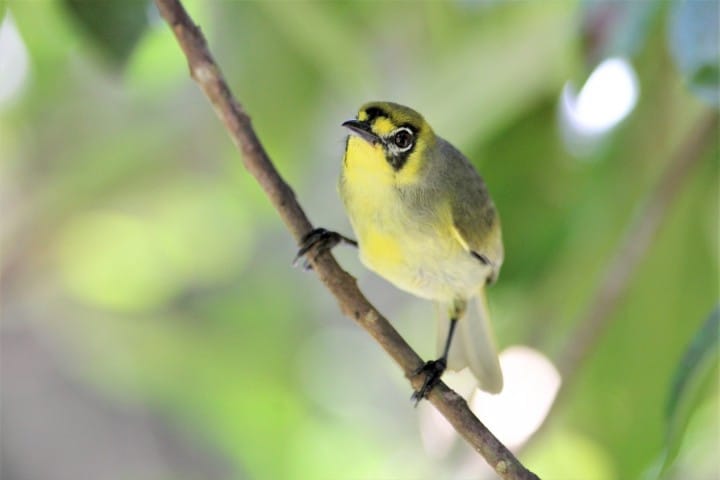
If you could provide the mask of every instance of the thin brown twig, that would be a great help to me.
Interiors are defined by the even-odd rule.
[[[204,37],[178,0],[155,0],[161,14],[170,26],[187,58],[191,75],[208,98],[242,154],[244,165],[257,180],[297,241],[313,227],[296,200],[293,191],[278,173],[253,130],[250,118],[232,94],[209,51]],[[368,301],[357,287],[356,280],[341,268],[330,254],[322,254],[311,260],[314,271],[336,299],[342,312],[360,324],[400,366],[415,390],[422,385],[422,377],[413,374],[423,363],[421,359],[391,325]],[[429,394],[428,399],[466,440],[474,449],[480,453],[501,478],[509,480],[534,479],[539,478],[523,466],[516,458],[474,415],[463,398],[441,382]]]

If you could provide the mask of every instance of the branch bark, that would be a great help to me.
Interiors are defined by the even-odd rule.
[[[250,118],[232,94],[209,50],[201,30],[194,23],[178,0],[154,0],[160,12],[170,26],[187,58],[191,75],[208,98],[236,145],[241,150],[244,165],[259,183],[297,241],[313,227],[297,201],[294,192],[278,173],[259,140],[252,127]],[[422,377],[411,374],[424,363],[387,320],[371,305],[358,288],[355,279],[341,268],[328,252],[320,255],[311,262],[315,272],[336,299],[342,312],[353,319],[368,332],[397,363],[416,390],[422,385]],[[539,479],[536,475],[525,468],[516,458],[474,415],[463,398],[441,382],[430,393],[428,399],[467,441],[504,480]]]

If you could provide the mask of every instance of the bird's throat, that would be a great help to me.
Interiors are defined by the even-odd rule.
[[[394,178],[394,170],[385,158],[385,152],[381,144],[372,144],[356,136],[351,135],[348,140],[347,148],[344,161],[344,174],[350,183],[355,185],[359,188],[373,190],[377,187],[389,187],[393,184]]]

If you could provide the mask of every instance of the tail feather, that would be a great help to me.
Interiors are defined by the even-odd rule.
[[[493,330],[490,320],[484,289],[472,301],[477,307],[468,311],[464,317],[459,320],[455,336],[450,349],[448,361],[448,368],[452,370],[460,370],[467,365],[478,381],[480,389],[496,394],[502,390],[503,382]],[[449,326],[446,316],[442,316],[439,321],[438,336],[438,351],[442,353]]]

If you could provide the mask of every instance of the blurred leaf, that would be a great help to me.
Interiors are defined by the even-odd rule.
[[[667,406],[666,415],[668,426],[668,431],[666,441],[666,453],[662,470],[665,471],[672,463],[678,453],[684,432],[703,395],[707,385],[716,379],[716,375],[712,374],[718,361],[718,331],[720,327],[720,305],[711,314],[697,333],[686,351],[673,381]]]
[[[667,409],[667,418],[672,421],[672,420],[678,412],[678,407],[684,393],[686,393],[688,385],[693,379],[693,375],[699,372],[705,360],[712,358],[711,355],[715,353],[718,347],[718,330],[720,326],[720,305],[711,314],[698,332],[688,348],[676,374],[669,399]]]
[[[6,4],[5,0],[0,0],[0,21],[2,21],[3,20],[6,8]]]
[[[693,93],[704,101],[716,106],[720,106],[720,97],[718,93],[720,86],[720,53],[718,27],[718,19],[720,15],[720,4],[716,1],[704,1],[676,0],[670,15],[670,26],[669,37],[670,49],[679,70],[689,88]]]
[[[64,0],[65,5],[76,21],[91,38],[103,55],[116,67],[122,67],[130,56],[148,24],[148,0],[107,0],[100,2],[93,0]]]

